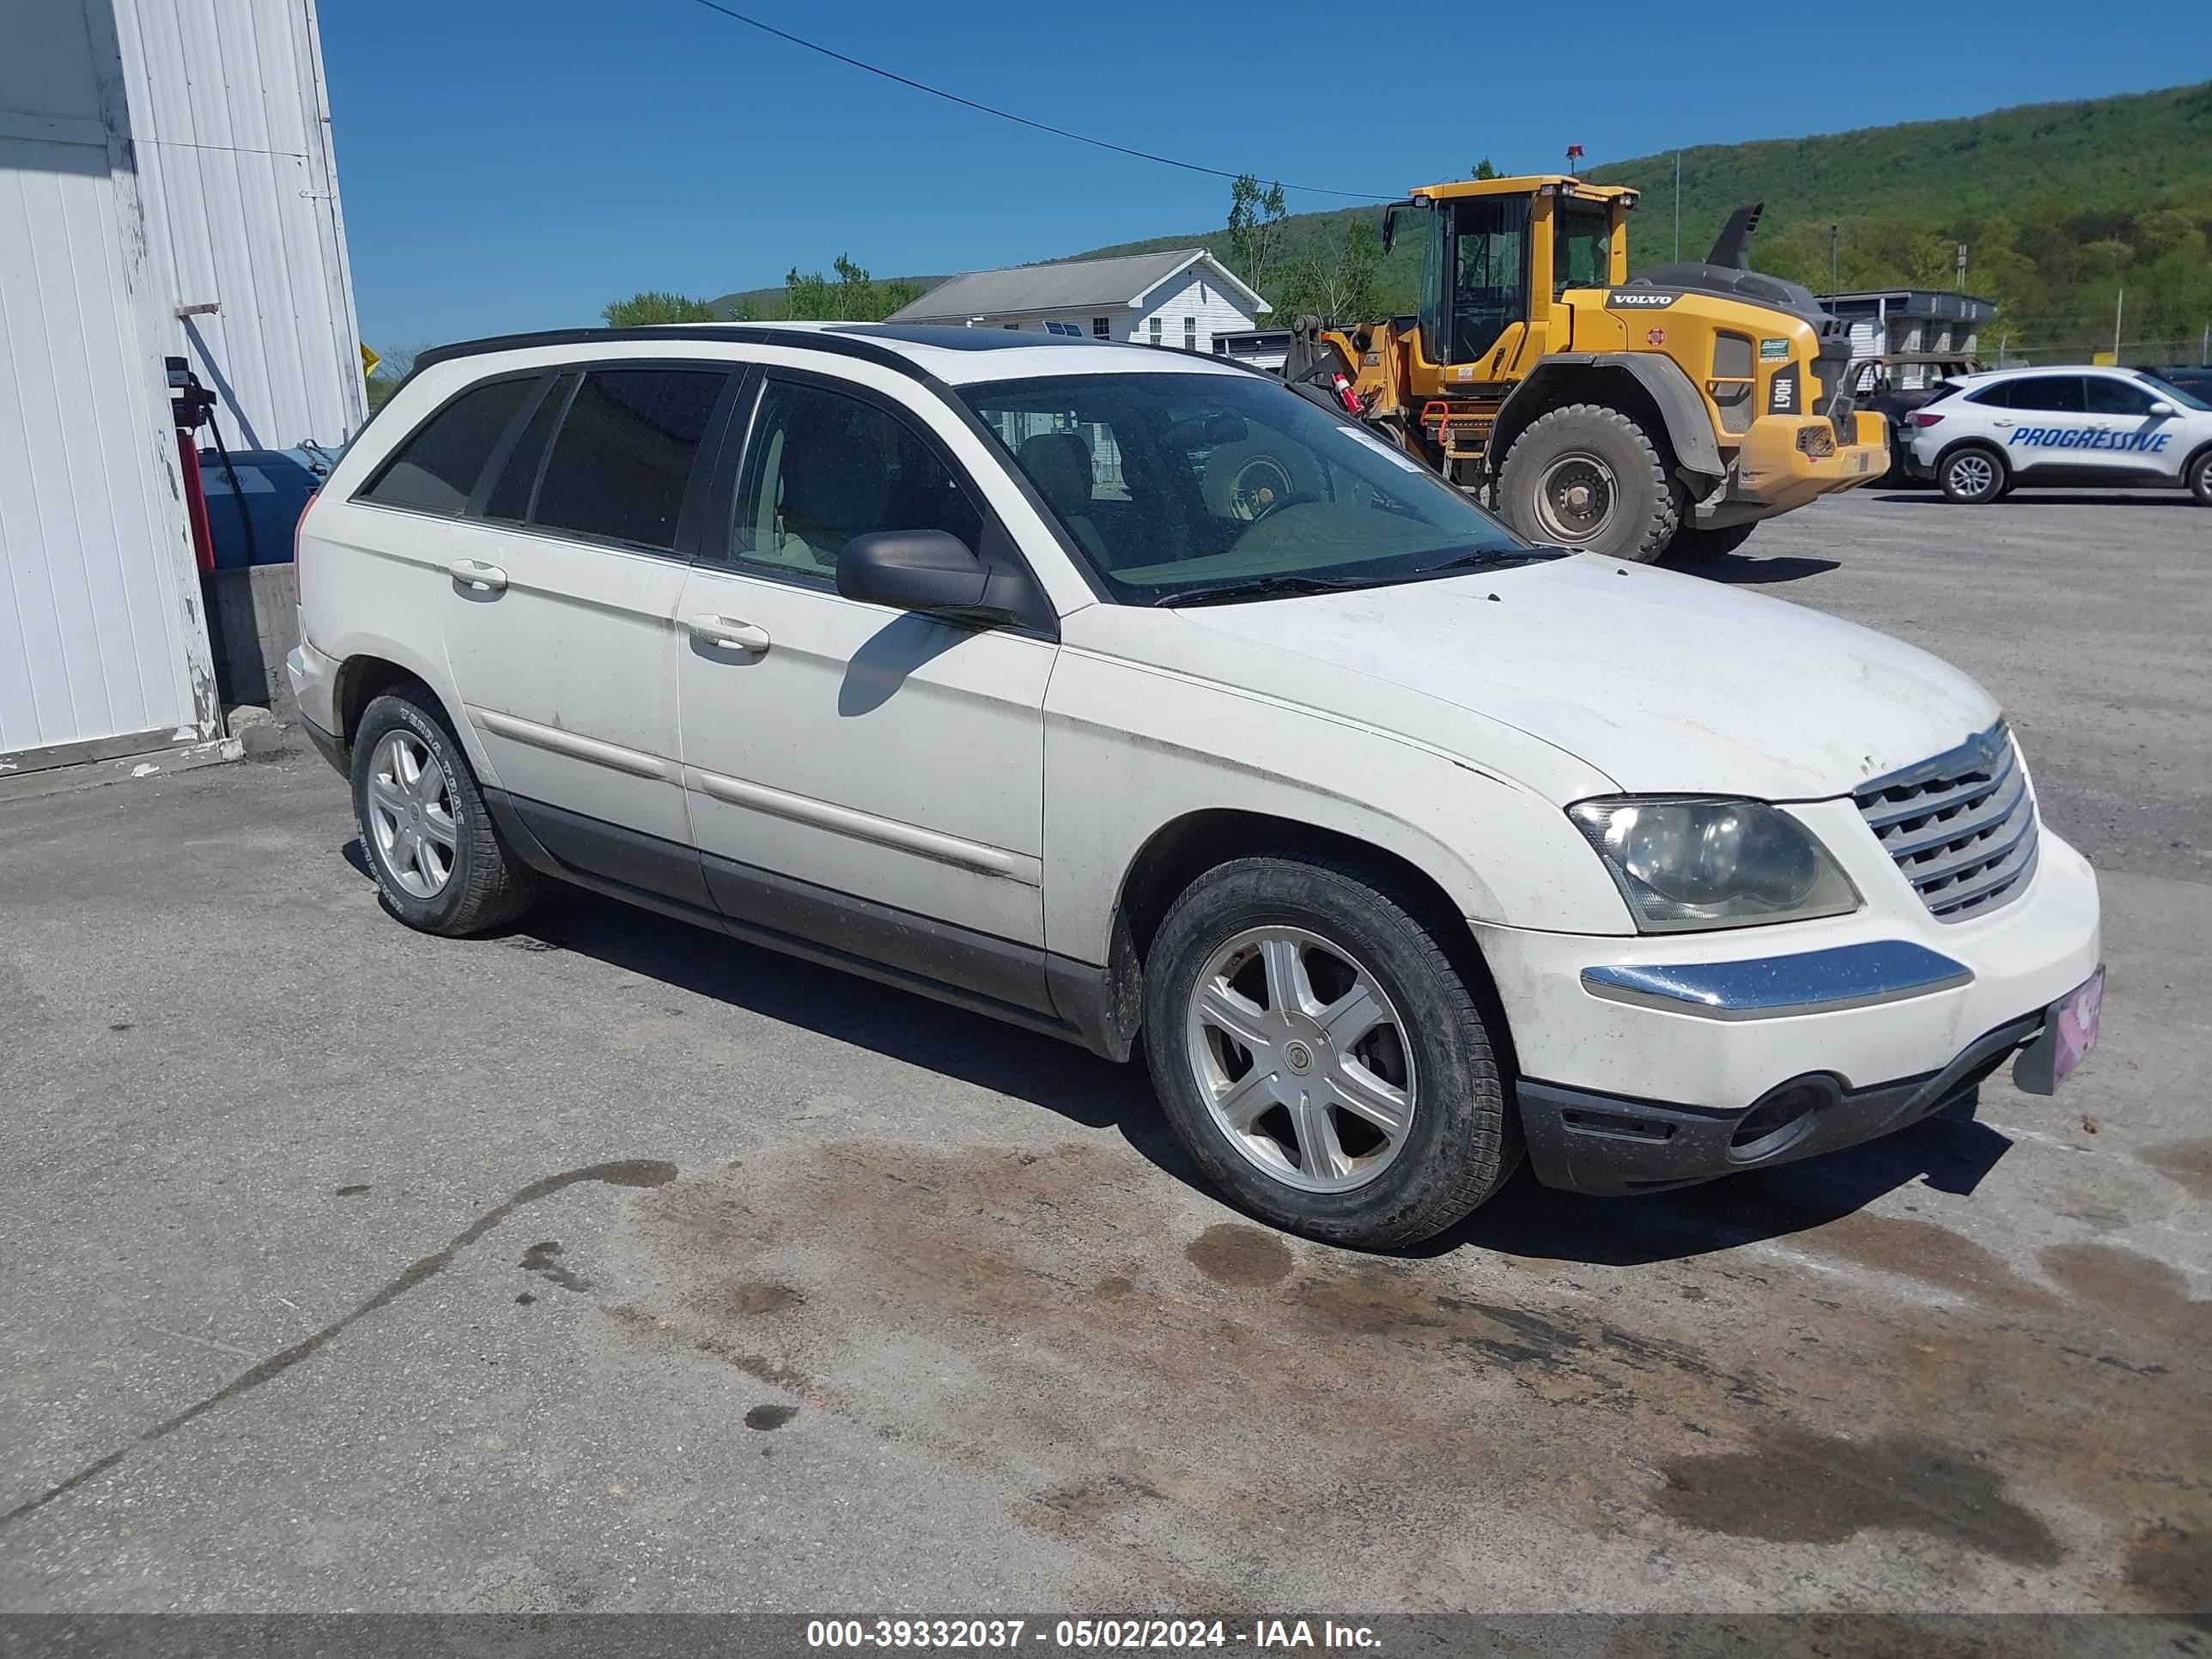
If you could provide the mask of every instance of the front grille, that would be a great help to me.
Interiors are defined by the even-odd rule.
[[[2002,721],[1952,751],[1863,786],[1854,797],[1866,822],[1934,915],[1948,923],[1987,914],[2024,891],[2037,860],[2038,830],[2035,806],[2009,731]]]

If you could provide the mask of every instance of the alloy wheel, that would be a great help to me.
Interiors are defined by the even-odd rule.
[[[1404,1146],[1419,1098],[1409,1039],[1395,1008],[1375,976],[1341,945],[1303,928],[1272,926],[1240,933],[1218,948],[1199,975],[1189,1000],[1186,1034],[1188,1057],[1213,1121],[1239,1153],[1270,1176],[1303,1191],[1322,1193],[1351,1191],[1376,1178]]]
[[[370,825],[379,858],[388,875],[403,890],[418,900],[435,897],[452,879],[458,841],[450,781],[434,753],[417,733],[404,728],[387,732],[372,755],[368,793]]]
[[[1948,477],[1954,492],[1964,497],[1978,498],[1992,490],[1996,482],[1996,466],[1987,457],[1978,453],[1969,452],[1954,459],[1949,465]]]

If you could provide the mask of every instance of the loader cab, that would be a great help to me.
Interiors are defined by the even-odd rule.
[[[1422,392],[1500,385],[1517,380],[1545,352],[1568,349],[1567,318],[1554,318],[1554,302],[1571,288],[1601,287],[1626,279],[1626,215],[1636,196],[1620,187],[1587,185],[1562,175],[1460,181],[1425,188],[1385,210],[1384,246],[1410,235],[1422,238],[1423,274],[1420,327],[1413,368]]]

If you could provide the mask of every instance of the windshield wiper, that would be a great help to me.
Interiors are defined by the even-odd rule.
[[[1424,576],[1451,572],[1514,568],[1527,563],[1549,562],[1569,556],[1565,550],[1547,548],[1492,548],[1466,552],[1425,568],[1416,574]]]
[[[1381,579],[1368,577],[1334,579],[1302,574],[1273,574],[1220,583],[1211,586],[1169,592],[1150,602],[1154,607],[1177,607],[1267,598],[1285,597],[1355,590],[1380,585]]]

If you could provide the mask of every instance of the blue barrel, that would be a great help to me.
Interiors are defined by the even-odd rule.
[[[296,523],[328,468],[307,450],[232,449],[228,471],[220,453],[210,447],[198,451],[216,568],[239,568],[252,564],[280,564],[292,562]]]

